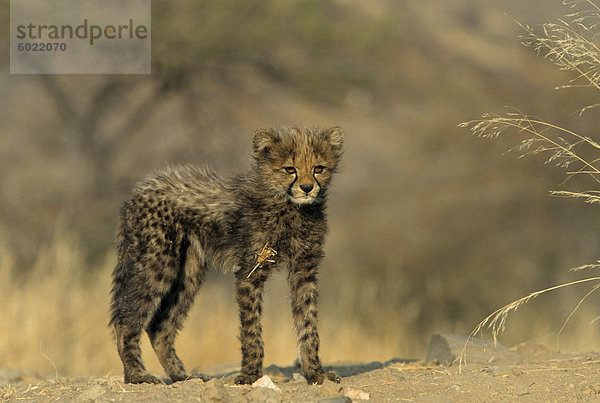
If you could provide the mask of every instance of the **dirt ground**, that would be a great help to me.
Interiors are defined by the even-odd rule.
[[[341,384],[308,385],[295,367],[268,366],[264,371],[275,384],[276,389],[234,385],[235,368],[222,367],[213,369],[214,378],[207,383],[194,379],[169,385],[125,385],[121,377],[40,379],[28,371],[0,368],[0,399],[8,401],[68,400],[91,401],[266,401],[270,402],[289,401],[309,401],[340,402],[364,399],[379,401],[493,401],[503,400],[534,401],[600,400],[600,353],[565,355],[551,352],[540,346],[532,345],[517,350],[521,359],[515,362],[468,363],[467,367],[427,364],[421,361],[394,359],[384,363],[350,364],[332,366],[342,377]]]

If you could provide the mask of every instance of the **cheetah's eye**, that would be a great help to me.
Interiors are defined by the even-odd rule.
[[[318,174],[323,172],[325,168],[325,167],[321,165],[318,165],[314,167],[314,173]]]
[[[285,172],[289,174],[294,174],[296,173],[296,169],[294,167],[288,166],[289,167],[284,167]]]

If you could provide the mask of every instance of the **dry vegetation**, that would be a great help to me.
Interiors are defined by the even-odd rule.
[[[496,110],[509,103],[533,115],[551,116],[556,127],[570,127],[574,133],[594,133],[598,121],[591,112],[576,117],[571,112],[581,106],[596,103],[596,92],[554,91],[551,87],[570,79],[568,73],[560,72],[513,39],[520,29],[503,14],[535,24],[565,13],[559,2],[544,0],[403,2],[379,0],[366,3],[250,1],[183,1],[176,7],[168,0],[153,0],[153,74],[149,76],[8,76],[8,44],[0,41],[3,74],[0,81],[0,238],[0,366],[26,367],[47,375],[120,374],[120,365],[107,324],[110,275],[114,262],[113,236],[119,206],[135,182],[154,169],[170,163],[207,162],[224,172],[241,168],[248,155],[250,133],[258,127],[295,124],[342,125],[347,133],[347,150],[330,198],[330,231],[322,273],[321,326],[325,362],[386,360],[392,357],[423,357],[431,333],[443,332],[467,333],[495,307],[533,291],[575,279],[566,269],[598,259],[598,230],[588,223],[600,220],[596,207],[545,196],[548,188],[578,193],[585,191],[584,175],[573,175],[564,190],[562,169],[540,169],[536,159],[500,158],[518,131],[495,143],[476,141],[455,126],[479,111]],[[178,341],[178,350],[189,369],[239,361],[237,318],[230,278],[213,273],[202,290]],[[503,340],[506,346],[539,337],[555,348],[555,335],[581,297],[581,291],[568,288],[518,309]],[[268,286],[265,313],[266,363],[289,365],[296,357],[285,282],[279,275]],[[561,346],[572,349],[600,349],[599,327],[588,324],[598,311],[586,300],[561,335]],[[162,373],[146,342],[144,355],[152,371]],[[595,163],[596,157],[583,150],[582,158]],[[520,114],[518,118],[530,128],[533,120]],[[0,9],[8,11],[8,1],[0,0]],[[541,125],[535,132],[550,135]]]
[[[0,339],[0,357],[12,367],[33,369],[44,376],[85,375],[104,375],[120,372],[120,364],[108,325],[108,290],[115,257],[111,252],[96,267],[88,268],[80,246],[73,235],[58,234],[55,242],[40,250],[38,257],[26,278],[19,278],[19,268],[13,255],[3,246],[0,250],[0,306],[4,307],[0,325],[4,330]],[[178,349],[190,369],[200,369],[239,361],[239,351],[237,310],[229,278],[212,276],[202,290],[178,341]],[[353,314],[338,307],[325,309],[321,317],[324,360],[340,362],[340,357],[360,361],[370,361],[377,357],[389,357],[397,353],[397,336],[392,329],[401,329],[392,317],[385,317],[385,310],[377,315],[392,330],[381,333],[368,332],[358,321],[352,319]],[[269,285],[265,305],[265,318],[266,362],[291,366],[296,358],[296,343],[289,311],[284,278],[278,275]],[[148,340],[144,339],[144,356],[150,369],[160,375],[163,371],[150,348]],[[368,348],[355,350],[356,340],[362,340]],[[325,304],[335,304],[325,297]]]
[[[593,190],[575,191],[551,191],[552,195],[581,199],[590,204],[600,204],[600,190],[596,190],[600,182],[600,144],[593,138],[525,114],[518,111],[504,115],[484,114],[481,119],[460,124],[459,127],[467,127],[476,136],[487,138],[495,138],[507,131],[515,131],[523,138],[519,146],[514,149],[523,156],[540,154],[546,158],[545,162],[565,169],[568,176],[567,182],[575,176],[583,176],[591,180]],[[592,0],[566,0],[564,4],[571,7],[574,11],[556,23],[544,23],[540,33],[528,26],[521,26],[527,34],[523,39],[523,43],[549,59],[562,70],[575,73],[575,77],[570,84],[560,87],[566,89],[577,87],[589,87],[597,91],[600,90],[600,56],[599,39],[600,7]],[[586,300],[590,296],[600,287],[600,277],[588,277],[543,289],[516,300],[496,310],[481,321],[469,335],[469,339],[482,332],[486,327],[490,329],[494,340],[506,329],[507,317],[522,305],[542,294],[588,282],[595,282],[591,290],[584,294],[573,310],[567,317],[557,333],[557,346],[559,342],[559,337],[569,321]],[[596,262],[579,266],[571,270],[597,269],[600,267]],[[599,106],[599,103],[580,108],[580,115]],[[465,361],[466,344],[459,359],[461,363]]]

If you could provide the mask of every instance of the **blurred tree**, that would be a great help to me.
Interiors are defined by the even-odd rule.
[[[131,179],[123,169],[115,169],[115,162],[127,156],[133,165],[143,154],[131,154],[131,144],[136,142],[158,112],[175,99],[175,111],[187,124],[198,139],[206,138],[216,122],[225,122],[231,119],[226,109],[211,108],[217,89],[205,90],[206,82],[217,82],[222,89],[238,90],[240,67],[248,67],[268,81],[293,89],[299,96],[335,104],[342,102],[350,90],[358,86],[374,90],[377,86],[389,88],[392,75],[372,74],[373,64],[386,65],[388,50],[385,39],[393,36],[398,26],[391,23],[399,17],[365,18],[362,12],[334,1],[303,0],[290,2],[280,0],[239,2],[234,0],[173,2],[158,0],[152,3],[152,74],[145,76],[93,75],[85,76],[39,75],[30,77],[39,82],[57,112],[61,152],[82,164],[80,171],[89,175],[85,187],[60,207],[62,211],[72,209],[68,214],[74,220],[72,228],[85,234],[91,247],[103,249],[106,242],[98,242],[98,232],[104,240],[114,227],[114,204],[131,185]],[[8,34],[0,37],[0,48],[8,52]],[[8,17],[8,1],[2,0],[0,6]],[[234,149],[234,138],[221,149]],[[206,153],[210,154],[210,146],[203,144]],[[153,168],[157,164],[144,162]]]
[[[385,53],[381,46],[390,33],[391,25],[367,20],[334,2],[318,2],[310,0],[292,2],[276,1],[203,1],[174,3],[162,0],[153,2],[152,74],[148,76],[108,76],[79,79],[57,75],[38,75],[39,80],[50,97],[64,123],[63,139],[66,149],[84,156],[92,171],[91,195],[113,197],[115,180],[110,170],[111,160],[126,141],[140,131],[170,93],[184,97],[184,115],[193,127],[201,126],[203,104],[212,102],[193,84],[198,77],[215,76],[225,85],[235,86],[236,81],[231,66],[251,65],[269,79],[282,82],[311,97],[329,101],[341,101],[350,87],[362,84],[372,89],[374,75],[369,73],[372,67],[362,63],[368,58]],[[108,127],[107,122],[115,119],[115,113],[124,115],[119,124]],[[381,57],[377,57],[378,63],[386,63]],[[135,100],[129,94],[137,94]]]

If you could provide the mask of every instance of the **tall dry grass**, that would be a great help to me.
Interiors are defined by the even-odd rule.
[[[112,252],[96,267],[88,267],[77,238],[68,234],[56,234],[54,242],[39,251],[38,257],[28,275],[22,276],[23,268],[16,264],[15,254],[0,240],[0,330],[0,367],[26,368],[50,377],[121,374],[121,366],[108,325],[110,278],[115,258]],[[323,270],[320,309],[321,356],[325,363],[366,362],[389,359],[393,357],[422,358],[425,354],[414,347],[429,339],[430,334],[419,334],[410,324],[409,311],[400,311],[397,306],[382,304],[383,293],[389,292],[384,285],[367,285],[368,290],[355,282],[338,282]],[[188,369],[204,369],[225,364],[239,363],[238,319],[231,278],[212,272],[203,287],[177,341],[177,348]],[[268,282],[265,295],[264,334],[266,349],[265,364],[291,365],[296,358],[296,344],[288,301],[285,273],[278,273]],[[574,348],[581,347],[581,340],[600,339],[600,334],[587,323],[594,307],[584,307],[565,329],[563,343]],[[547,321],[532,319],[526,308],[524,316],[512,319],[515,326],[527,330],[516,334],[517,339],[530,336],[532,325],[535,333],[543,335],[550,330]],[[142,345],[144,358],[149,370],[157,374],[164,374],[145,336]],[[466,326],[437,317],[435,326],[449,332]],[[361,290],[358,302],[356,290]]]
[[[107,353],[106,340],[110,340],[110,334],[106,324],[106,290],[109,285],[106,269],[96,270],[93,275],[87,270],[82,251],[73,237],[61,236],[51,245],[40,250],[34,266],[26,277],[21,273],[25,270],[17,265],[12,252],[4,244],[0,244],[0,306],[2,306],[0,348],[1,366],[24,367],[47,374],[62,374],[69,372],[105,371],[111,355]],[[85,343],[80,342],[85,337]]]
[[[25,276],[17,263],[16,255],[0,239],[0,367],[27,368],[45,376],[75,376],[120,374],[122,369],[108,324],[110,279],[116,256],[111,252],[97,267],[89,267],[84,258],[85,253],[75,235],[56,234],[53,242],[39,251],[37,260]],[[230,276],[212,273],[204,285],[177,341],[177,349],[189,370],[196,369],[202,370],[214,366],[239,363],[238,315],[233,292],[233,282]],[[321,302],[320,330],[322,341],[322,359],[327,363],[337,363],[348,360],[359,361],[381,360],[398,356],[400,341],[405,338],[404,325],[390,309],[379,309],[371,302],[373,315],[381,325],[376,329],[365,327],[361,320],[338,297],[327,292]],[[265,364],[291,365],[296,358],[297,351],[285,281],[285,273],[277,273],[267,284],[264,312]],[[145,336],[143,342],[143,355],[150,372],[164,374]],[[341,292],[351,293],[343,285]]]
[[[583,176],[588,181],[577,181],[577,186],[587,186],[588,190],[567,191],[563,190],[551,191],[551,195],[583,199],[586,203],[595,204],[600,203],[600,143],[591,136],[584,135],[534,116],[530,116],[517,109],[503,115],[495,114],[484,114],[481,119],[463,123],[458,126],[468,128],[475,136],[487,138],[496,138],[508,131],[516,133],[522,137],[521,143],[510,151],[518,151],[521,157],[529,155],[543,155],[547,164],[553,164],[565,169],[567,176],[565,183],[573,183],[572,178]],[[564,0],[563,4],[571,8],[571,12],[557,22],[544,24],[538,29],[519,24],[526,33],[522,40],[523,44],[532,48],[539,54],[550,60],[560,69],[574,73],[574,77],[569,83],[558,88],[562,89],[582,87],[590,87],[600,92],[600,7],[595,0]],[[559,337],[575,313],[583,304],[600,286],[600,277],[593,276],[553,286],[530,294],[514,301],[496,310],[480,322],[470,334],[469,339],[480,333],[486,328],[490,330],[495,341],[500,333],[505,330],[508,315],[540,295],[563,288],[590,282],[594,283],[591,289],[583,295],[557,333],[557,346],[560,342]],[[600,268],[597,262],[576,267],[572,271]],[[583,107],[579,111],[580,115],[599,106],[599,103]],[[459,361],[465,361],[464,347]],[[592,317],[594,322],[597,317],[597,312]]]

